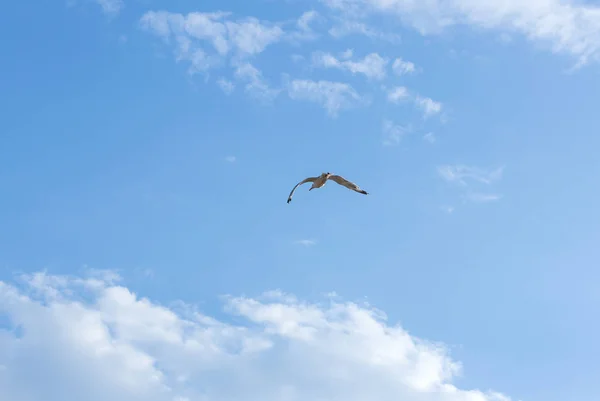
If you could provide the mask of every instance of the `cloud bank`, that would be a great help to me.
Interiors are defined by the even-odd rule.
[[[7,324],[0,331],[0,398],[7,401],[136,401],[311,400],[378,401],[510,401],[500,393],[460,389],[452,384],[453,378],[461,372],[461,365],[452,359],[444,347],[412,336],[402,327],[388,323],[383,313],[367,306],[328,299],[322,303],[305,302],[279,291],[272,291],[255,298],[229,296],[224,298],[228,321],[221,321],[200,312],[192,305],[179,302],[166,306],[139,296],[121,284],[119,277],[109,272],[78,277],[60,276],[40,272],[19,277],[15,282],[0,282],[0,315]]]

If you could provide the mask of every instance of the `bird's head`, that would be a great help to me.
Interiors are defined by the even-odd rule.
[[[323,176],[329,178],[330,175],[331,177],[331,173],[329,172],[325,172],[327,173],[322,173]]]

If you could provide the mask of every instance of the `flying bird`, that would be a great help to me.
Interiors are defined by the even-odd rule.
[[[309,177],[303,180],[296,184],[290,193],[286,203],[290,203],[293,195],[297,187],[303,184],[308,182],[312,182],[312,185],[309,191],[316,188],[320,188],[324,186],[327,180],[332,180],[337,183],[349,189],[362,194],[367,195],[368,193],[360,188],[358,185],[347,180],[341,176],[332,174],[328,172],[324,173],[317,177]]]

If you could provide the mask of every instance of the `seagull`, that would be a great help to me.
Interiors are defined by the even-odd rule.
[[[359,186],[347,180],[341,176],[332,174],[328,172],[324,173],[317,177],[309,177],[303,180],[296,184],[290,193],[287,201],[288,205],[291,202],[293,194],[297,187],[303,184],[308,182],[312,182],[312,185],[309,191],[316,188],[320,188],[325,185],[327,180],[332,180],[337,183],[349,189],[362,194],[367,195],[368,193],[360,188]]]

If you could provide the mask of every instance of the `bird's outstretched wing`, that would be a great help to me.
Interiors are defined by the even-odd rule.
[[[354,183],[347,180],[341,176],[337,175],[330,175],[329,179],[349,189],[357,192],[363,194],[367,195],[368,193],[360,188],[359,186]]]
[[[287,201],[287,203],[290,203],[292,199],[293,194],[297,187],[305,183],[309,182],[313,182],[319,177],[309,177],[305,179],[296,184],[289,194]]]

